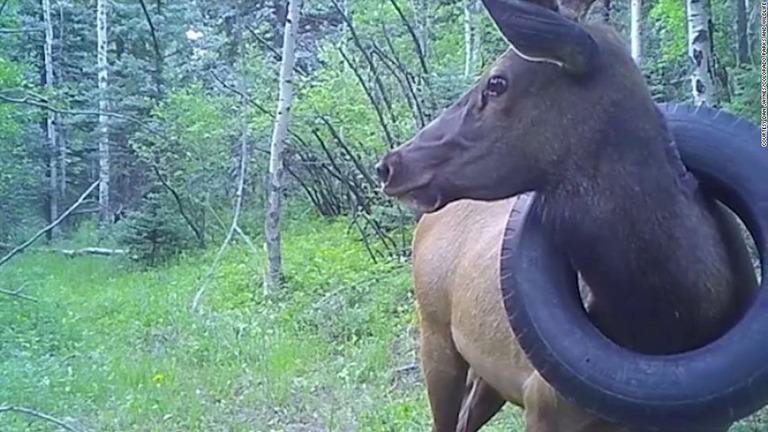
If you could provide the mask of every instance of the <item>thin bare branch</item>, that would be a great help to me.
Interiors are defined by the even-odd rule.
[[[2,14],[4,11],[9,1],[10,0],[4,0],[0,6],[0,16],[2,16]]]
[[[213,263],[204,277],[199,288],[194,297],[191,307],[192,312],[197,311],[202,297],[209,283],[212,276],[219,266],[224,252],[230,243],[232,238],[238,227],[238,221],[242,206],[243,194],[248,156],[248,138],[247,111],[244,105],[249,101],[243,97],[243,130],[241,138],[240,153],[240,166],[236,197],[235,210],[229,230],[225,239],[222,243],[218,251]]]
[[[391,103],[389,99],[387,90],[382,81],[377,68],[374,63],[370,54],[364,45],[357,32],[351,20],[345,13],[336,0],[330,0],[337,12],[343,19],[346,23],[354,44],[358,48],[372,75],[375,86],[379,91],[383,103],[390,117],[392,124],[396,124],[396,117],[393,111]],[[356,71],[356,67],[352,62],[348,61],[349,67]],[[375,100],[370,100],[374,105],[379,103]],[[358,71],[355,75],[359,75]],[[345,53],[341,52],[342,56]]]
[[[45,102],[33,99],[26,95],[22,98],[13,98],[0,94],[0,101],[9,103],[24,104],[44,109],[60,114],[77,115],[102,116],[112,117],[128,121],[147,128],[149,127],[144,123],[130,116],[117,113],[94,110],[73,110],[57,108]]]
[[[39,301],[35,298],[21,293],[21,292],[27,284],[23,283],[18,289],[14,291],[10,291],[2,289],[0,289],[0,293],[3,294],[14,297],[20,298],[31,301],[35,302]]]
[[[158,60],[162,59],[162,55],[156,33],[154,25],[152,21],[144,0],[139,0],[142,9],[149,27],[152,40],[153,40],[153,48]]]
[[[255,39],[265,47],[274,55],[277,62],[282,62],[282,54],[267,41],[263,38],[250,26],[246,24],[245,28]],[[303,69],[296,63],[293,68],[295,72],[304,77],[309,77],[309,73]]]
[[[394,148],[396,143],[390,131],[382,110],[372,91],[366,83],[367,81],[362,75],[350,58],[345,52],[341,46],[337,45],[336,48],[348,66],[349,66],[368,98],[377,115],[378,119],[390,148]]]
[[[164,59],[158,38],[156,30],[144,0],[138,0],[142,9],[149,28],[153,44],[153,48],[155,55],[155,68],[153,76],[159,97],[162,97],[163,91],[163,63]],[[159,4],[158,6],[158,14],[159,12]]]
[[[64,421],[49,415],[33,409],[17,406],[2,404],[0,407],[0,414],[7,412],[12,412],[24,414],[54,424],[67,431],[72,432],[80,432],[80,430],[74,427],[69,425]]]
[[[321,116],[321,120],[326,126],[338,145],[350,159],[359,172],[367,181],[370,187],[376,188],[378,184],[372,177],[358,157],[351,151],[334,126],[325,116]]]
[[[418,76],[408,70],[407,66],[401,59],[391,37],[389,36],[390,32],[387,27],[386,23],[382,23],[381,26],[383,31],[382,34],[388,48],[391,53],[394,60],[403,74],[410,87],[412,88],[416,86]],[[426,91],[425,97],[430,99],[422,101],[416,97],[416,93],[414,90],[414,100],[420,103],[423,118],[429,117],[428,112],[434,112],[435,102],[434,93],[430,91]],[[424,81],[422,87],[429,89],[428,74],[424,73],[420,78]],[[424,104],[428,105],[425,109]]]
[[[421,48],[421,43],[420,45],[419,39],[413,27],[399,6],[396,0],[390,0],[398,15],[401,19],[407,30],[410,35],[414,45],[416,53],[423,71],[425,80],[429,73],[429,69],[428,69],[425,56]]]
[[[0,34],[13,34],[34,33],[42,32],[45,31],[41,28],[22,28],[18,29],[0,29]]]
[[[211,71],[212,76],[223,88],[236,94],[249,104],[256,108],[264,114],[274,117],[274,113],[266,109],[265,107],[254,100],[245,92],[230,85],[223,81],[215,72]],[[306,144],[303,139],[289,128],[289,132],[298,142]],[[254,147],[254,149],[262,153],[270,154],[270,150],[259,147]]]
[[[256,257],[260,257],[259,250],[255,245],[248,235],[245,234],[239,226],[240,225],[235,225],[235,230],[251,249]],[[208,204],[208,209],[213,215],[223,230],[226,229],[225,225],[223,221],[210,204]]]
[[[424,110],[422,106],[422,102],[418,96],[414,86],[412,75],[407,69],[400,59],[395,50],[391,39],[387,34],[386,26],[382,25],[384,32],[383,32],[386,44],[393,53],[394,58],[389,58],[383,50],[374,41],[374,52],[382,61],[384,65],[389,67],[392,73],[398,80],[402,86],[404,85],[408,93],[405,97],[417,117],[416,120],[419,127],[423,127],[426,124]],[[398,69],[403,76],[404,83],[400,81],[397,73],[392,68]]]
[[[423,119],[419,117],[420,113],[420,108],[417,101],[415,102],[411,98],[412,95],[407,76],[402,78],[398,73],[397,66],[393,65],[374,41],[372,54],[379,58],[384,66],[389,70],[400,86],[402,94],[412,113],[415,123],[421,127],[425,126]]]
[[[156,130],[150,124],[131,116],[108,111],[96,110],[75,110],[58,108],[45,101],[45,98],[32,92],[26,91],[23,98],[16,98],[0,94],[0,102],[22,104],[36,107],[60,114],[73,115],[100,116],[112,117],[132,123],[158,138],[171,142],[175,141],[164,134]]]
[[[167,181],[163,176],[156,164],[152,164],[152,167],[158,179],[161,183],[172,195],[177,204],[180,214],[195,235],[201,247],[205,247],[205,236],[186,212],[180,196],[177,192]]]
[[[21,252],[32,244],[43,235],[57,226],[74,210],[81,205],[86,198],[99,184],[101,180],[97,180],[79,197],[77,201],[58,217],[57,219],[47,226],[39,231],[24,243],[15,248],[0,260],[0,267],[6,263],[17,254]]]

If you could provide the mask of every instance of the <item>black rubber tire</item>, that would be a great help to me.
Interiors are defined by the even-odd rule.
[[[501,289],[510,323],[531,363],[560,394],[598,416],[639,430],[688,431],[726,425],[752,414],[768,402],[768,304],[766,247],[768,240],[768,150],[760,146],[760,130],[747,120],[720,110],[679,104],[658,104],[668,121],[683,162],[713,196],[732,209],[745,223],[756,243],[762,268],[761,288],[754,303],[741,321],[723,337],[700,349],[670,356],[650,356],[629,351],[613,343],[591,324],[581,304],[574,271],[564,256],[554,247],[533,204],[524,216],[511,214],[510,219],[525,217],[518,235],[512,235],[515,228],[509,223],[501,251]]]

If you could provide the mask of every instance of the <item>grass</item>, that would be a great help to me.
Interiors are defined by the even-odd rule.
[[[370,264],[363,247],[346,230],[346,223],[314,223],[289,226],[284,237],[284,262],[288,286],[283,292],[266,298],[261,292],[263,257],[238,244],[228,251],[203,300],[203,312],[192,315],[188,307],[215,254],[215,248],[202,254],[186,256],[162,268],[141,271],[127,262],[96,257],[68,258],[48,253],[23,255],[0,271],[3,288],[10,289],[26,284],[24,293],[39,299],[35,302],[0,296],[0,403],[29,407],[57,417],[85,431],[368,431],[377,432],[429,430],[430,416],[424,388],[417,367],[416,318],[407,264]],[[16,413],[0,413],[0,432],[55,431],[54,425]],[[483,431],[523,431],[518,409],[508,406]],[[757,417],[733,429],[738,432],[768,430]]]
[[[291,227],[284,236],[284,262],[288,287],[281,293],[266,298],[261,293],[263,260],[244,245],[230,248],[203,299],[202,313],[190,314],[190,303],[216,251],[184,257],[160,269],[141,270],[127,262],[99,257],[68,258],[48,253],[31,253],[20,257],[0,271],[3,288],[12,289],[26,283],[24,293],[39,299],[35,302],[0,296],[0,403],[29,407],[65,420],[86,431],[421,431],[429,428],[428,404],[418,370],[408,366],[417,365],[416,318],[407,265],[371,263],[345,223],[320,223]],[[49,424],[17,413],[0,413],[0,432],[56,430]],[[507,431],[516,423],[515,410],[509,407],[487,430]]]

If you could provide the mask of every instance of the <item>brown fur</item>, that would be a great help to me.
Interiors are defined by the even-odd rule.
[[[605,423],[578,409],[563,399],[541,378],[527,361],[510,328],[502,305],[499,284],[499,255],[502,236],[510,210],[519,197],[493,202],[463,200],[450,204],[438,212],[424,215],[418,225],[414,239],[414,286],[421,326],[421,360],[434,419],[433,432],[475,432],[498,411],[506,401],[524,408],[528,432],[626,432],[623,428]],[[472,388],[467,391],[465,404],[461,406],[461,398],[468,365],[472,367]]]
[[[414,236],[414,260],[413,279],[421,326],[421,357],[430,403],[434,417],[433,432],[476,432],[508,402],[524,409],[527,432],[630,432],[628,428],[601,420],[563,399],[530,365],[511,331],[501,300],[499,281],[499,256],[502,236],[511,210],[516,205],[522,209],[529,204],[529,194],[492,202],[462,200],[451,203],[437,212],[426,214],[421,218]]]
[[[651,98],[640,71],[615,33],[601,25],[581,26],[586,33],[573,33],[567,23],[554,21],[549,40],[539,46],[534,39],[521,42],[540,58],[549,51],[553,55],[544,61],[530,62],[512,50],[503,55],[474,88],[404,145],[387,154],[379,170],[388,194],[413,201],[426,209],[414,238],[414,285],[421,321],[422,363],[436,432],[454,432],[459,418],[468,425],[462,430],[475,431],[507,400],[525,408],[528,432],[626,432],[622,427],[601,421],[564,400],[530,366],[511,332],[500,298],[498,264],[502,233],[513,205],[522,213],[530,204],[524,192],[537,190],[533,203],[591,290],[590,316],[599,328],[617,343],[646,353],[675,353],[702,345],[723,333],[743,312],[757,286],[749,257],[734,223],[713,201],[706,199],[680,161],[663,118]],[[503,15],[502,32],[509,38],[530,36],[518,28],[553,21],[550,15],[530,22],[513,13]],[[482,92],[492,76],[504,76],[509,84],[505,93],[487,99]],[[464,395],[468,367],[477,375],[469,394]],[[567,63],[574,67],[560,67],[552,62]]]

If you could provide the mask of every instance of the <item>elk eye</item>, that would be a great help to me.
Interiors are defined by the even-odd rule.
[[[499,96],[505,92],[507,88],[507,80],[501,76],[496,75],[491,77],[490,77],[486,85],[485,92],[488,96],[496,97]]]

